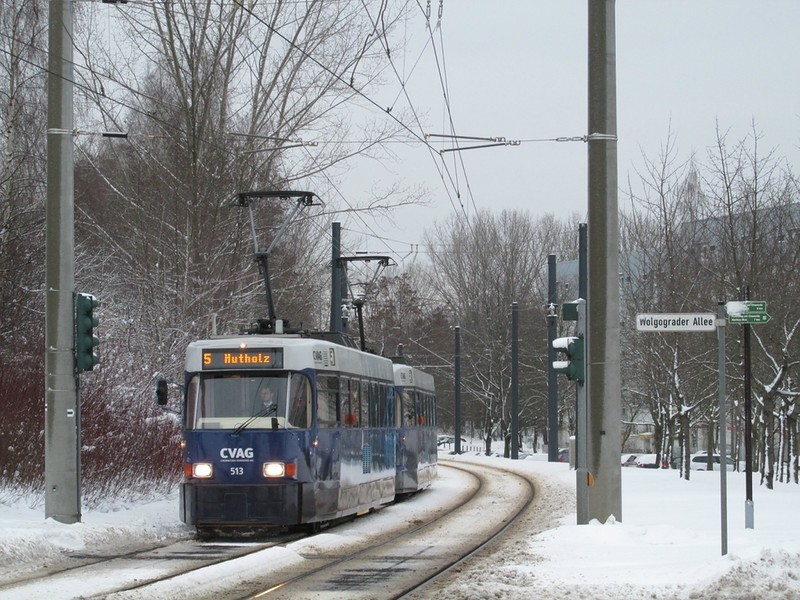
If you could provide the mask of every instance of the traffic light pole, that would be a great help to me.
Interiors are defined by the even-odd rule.
[[[74,363],[74,177],[73,152],[73,49],[73,0],[51,0],[49,4],[48,113],[47,150],[46,255],[45,391],[45,517],[67,524],[80,522],[80,411]]]

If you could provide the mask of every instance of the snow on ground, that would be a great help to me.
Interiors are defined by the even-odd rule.
[[[520,461],[470,455],[455,457],[440,454],[443,459],[492,463],[532,473],[539,482],[538,514],[542,521],[535,527],[517,532],[512,551],[481,559],[473,570],[467,567],[438,584],[438,591],[459,598],[558,598],[617,599],[624,598],[689,599],[800,598],[800,485],[778,483],[773,491],[759,485],[757,473],[754,477],[755,529],[744,528],[744,473],[728,473],[728,555],[721,557],[719,472],[692,472],[690,481],[681,480],[676,470],[622,468],[623,519],[581,526],[575,525],[574,473],[564,463],[547,463],[543,454]],[[67,525],[44,519],[42,506],[32,510],[21,504],[0,507],[0,583],[13,575],[55,565],[63,554],[149,546],[159,541],[191,537],[191,530],[178,521],[177,495],[137,506],[113,506],[84,512],[81,523]],[[381,512],[381,519],[408,519],[408,510],[427,511],[453,491],[456,479],[443,473],[432,489],[412,500]],[[356,522],[329,531],[317,540],[327,546],[346,545],[373,526]]]

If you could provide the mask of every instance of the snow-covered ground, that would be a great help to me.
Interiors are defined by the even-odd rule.
[[[503,465],[533,473],[540,483],[539,510],[553,518],[554,527],[541,533],[517,531],[516,552],[504,552],[481,561],[477,569],[466,568],[442,582],[440,590],[462,598],[643,598],[800,598],[800,484],[777,484],[773,491],[759,486],[756,474],[754,491],[755,529],[744,528],[744,473],[728,473],[728,555],[721,557],[719,472],[692,472],[691,482],[680,479],[676,470],[622,468],[623,494],[623,522],[592,523],[584,526],[574,525],[574,473],[563,463],[547,463],[545,455],[535,455],[522,461],[467,455],[454,459]],[[62,554],[146,545],[156,541],[190,537],[191,531],[178,521],[176,496],[136,506],[113,506],[85,512],[80,524],[66,525],[44,519],[42,507],[31,509],[21,504],[0,507],[0,583],[12,572],[26,571],[57,563]],[[406,519],[410,510],[427,510],[450,492],[456,480],[442,472],[442,478],[428,491],[413,500],[382,511],[380,519]],[[318,541],[328,547],[350,544],[361,532],[366,537],[371,526],[357,522],[324,533]]]

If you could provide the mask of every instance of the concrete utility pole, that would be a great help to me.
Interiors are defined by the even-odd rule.
[[[69,0],[51,0],[49,4],[49,24],[47,170],[46,236],[45,427],[45,517],[64,523],[80,523],[80,410],[74,362],[74,178],[73,155],[73,2]]]
[[[604,522],[612,515],[618,520],[622,520],[620,455],[621,451],[621,375],[620,368],[618,234],[615,43],[615,0],[588,0],[588,242],[589,250],[588,286],[587,353],[588,428],[587,437],[588,465],[591,480],[588,502],[589,518]]]

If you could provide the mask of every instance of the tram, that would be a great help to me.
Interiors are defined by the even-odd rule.
[[[394,425],[394,367],[389,359],[330,342],[296,335],[252,335],[210,339],[191,343],[187,349],[183,414],[184,426],[184,480],[181,486],[181,520],[200,529],[226,527],[312,526],[363,512],[395,499],[397,429]]]

